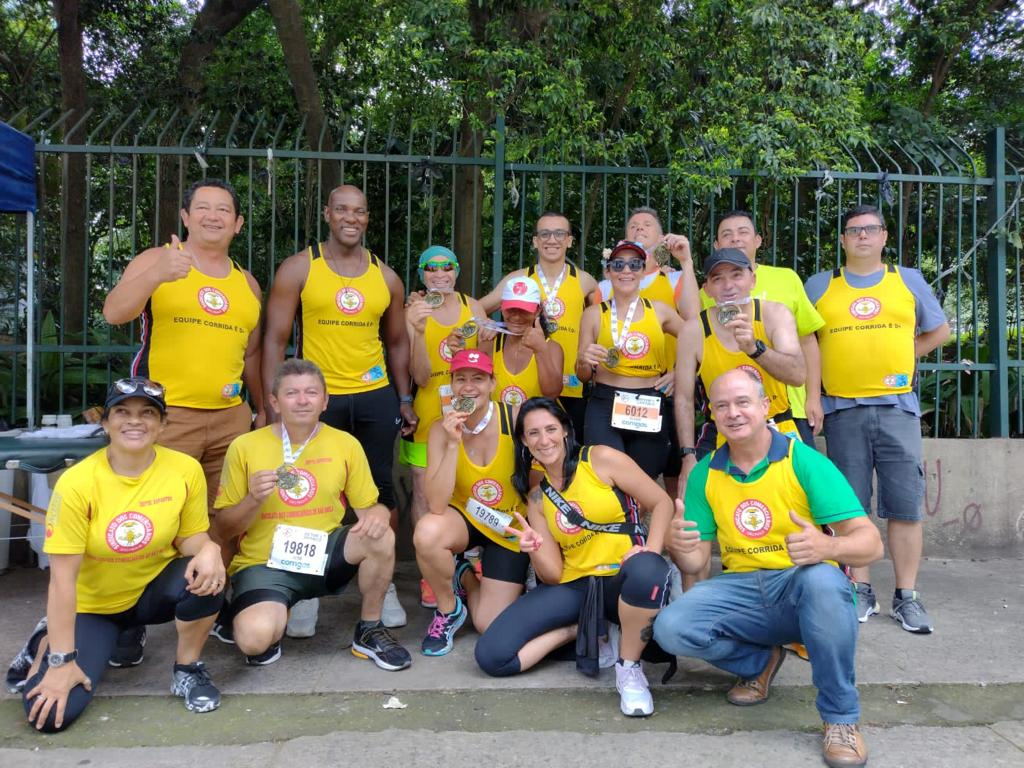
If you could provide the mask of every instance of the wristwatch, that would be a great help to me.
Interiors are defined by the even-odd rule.
[[[404,395],[399,398],[400,403],[405,404],[412,404],[414,401],[414,397],[411,395]]]
[[[765,352],[767,348],[763,341],[759,340],[755,340],[755,351],[747,356],[752,359],[756,359],[760,356]]]
[[[679,453],[680,457],[684,457],[688,455],[696,455],[696,448],[688,446],[680,446]]]
[[[62,667],[71,662],[76,660],[78,655],[78,650],[76,649],[67,653],[50,652],[47,657],[47,662],[49,667],[54,668]]]

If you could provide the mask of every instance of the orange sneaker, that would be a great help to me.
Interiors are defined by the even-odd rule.
[[[432,609],[437,607],[437,601],[434,592],[429,584],[425,579],[420,579],[420,602],[423,607]]]

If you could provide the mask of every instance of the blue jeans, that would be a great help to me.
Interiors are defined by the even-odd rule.
[[[785,569],[723,574],[695,585],[678,600],[662,609],[654,624],[654,638],[670,654],[700,658],[743,679],[757,677],[767,665],[772,647],[801,641],[808,649],[813,681],[818,690],[816,706],[824,723],[858,723],[860,714],[854,664],[858,625],[851,582],[837,567],[825,563]]]

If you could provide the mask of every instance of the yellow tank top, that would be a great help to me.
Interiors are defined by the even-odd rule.
[[[224,278],[210,277],[193,267],[184,279],[160,284],[147,302],[141,317],[141,346],[132,363],[132,374],[147,377],[165,386],[167,405],[200,409],[220,409],[240,404],[245,351],[251,334],[258,326],[261,307],[241,268],[232,261],[230,273]]]
[[[578,353],[580,324],[585,305],[585,296],[580,282],[577,268],[574,264],[566,262],[567,272],[554,297],[547,296],[542,283],[537,278],[537,265],[530,266],[526,276],[536,280],[541,288],[542,298],[545,303],[545,313],[548,319],[558,322],[558,329],[550,337],[563,349],[563,386],[561,396],[568,397],[582,397],[583,386],[575,372],[575,363]]]
[[[512,484],[514,465],[513,419],[510,406],[503,403],[495,403],[495,412],[492,417],[499,420],[500,431],[496,452],[490,463],[484,466],[478,466],[469,459],[462,444],[460,444],[456,468],[456,479],[450,504],[460,511],[471,525],[492,541],[512,551],[519,552],[518,540],[498,533],[480,522],[467,511],[467,503],[471,498],[490,508],[510,515],[515,511],[520,511],[519,498]],[[513,518],[512,527],[519,527],[518,522]]]
[[[661,301],[676,311],[677,303],[676,289],[667,275],[659,271],[651,282],[640,290],[640,295],[651,301]],[[666,370],[674,370],[677,351],[677,337],[671,334],[664,334]]]
[[[916,362],[914,342],[916,333],[916,303],[912,292],[907,288],[895,266],[888,265],[880,283],[869,288],[854,288],[848,284],[841,269],[835,269],[827,288],[815,306],[825,321],[825,326],[818,332],[824,392],[829,395],[849,398],[870,397],[907,393],[911,391]]]
[[[451,400],[450,373],[449,367],[453,354],[445,341],[455,327],[463,324],[473,317],[465,294],[457,293],[460,304],[460,313],[456,322],[451,325],[443,325],[431,316],[427,317],[424,340],[431,366],[431,376],[427,385],[416,389],[413,407],[419,421],[412,442],[426,443],[431,424],[442,415],[445,406],[449,405]],[[467,348],[477,348],[477,335],[465,340]]]
[[[615,575],[620,569],[622,557],[637,541],[625,534],[588,531],[570,523],[547,496],[543,495],[543,511],[551,534],[562,551],[563,563],[561,584],[592,575],[599,576]],[[639,523],[639,508],[634,499],[603,482],[595,472],[590,462],[590,446],[584,446],[573,480],[566,489],[560,492],[563,498],[590,522],[601,524],[620,522]]]
[[[509,372],[504,361],[504,356],[507,337],[503,334],[498,334],[494,340],[494,354],[493,358],[496,386],[497,400],[514,407],[521,405],[527,398],[541,396],[536,357],[532,352],[527,366],[521,371],[515,374]]]
[[[638,319],[639,311],[635,314],[625,340],[621,336],[622,328],[619,322],[620,344],[619,364],[610,370],[613,374],[635,377],[647,377],[658,376],[666,372],[665,345],[665,335],[650,300],[642,298],[643,316]],[[596,343],[609,348],[613,346],[610,321],[611,303],[607,301],[601,304],[600,327]]]
[[[740,351],[732,352],[727,349],[714,333],[707,308],[700,313],[704,335],[702,361],[698,371],[705,391],[709,393],[712,382],[720,375],[730,370],[738,368],[754,373],[761,382],[770,401],[769,419],[789,410],[788,394],[785,384],[774,378],[761,367],[758,362]],[[759,299],[752,299],[752,303],[754,337],[770,347],[770,342],[761,317],[762,307]]]
[[[297,356],[315,362],[323,370],[329,394],[349,394],[374,390],[389,385],[380,333],[381,318],[390,304],[391,296],[378,259],[368,251],[369,263],[366,272],[354,278],[341,277],[331,269],[323,257],[318,244],[309,248],[310,260],[309,272],[300,296],[300,324],[297,348]]]
[[[793,446],[796,441],[790,440],[786,460],[772,462],[762,476],[755,481],[742,483],[721,469],[709,469],[705,489],[707,502],[713,511],[724,567],[730,572],[747,572],[755,570],[778,570],[794,566],[785,544],[786,536],[799,530],[789,516],[790,510],[813,522],[813,517],[806,494],[793,469]]]

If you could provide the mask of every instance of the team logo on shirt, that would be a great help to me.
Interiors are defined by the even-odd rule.
[[[477,481],[472,487],[472,494],[480,502],[489,506],[500,502],[504,495],[503,489],[500,483],[495,480],[488,478],[484,478]]]
[[[556,510],[555,521],[558,528],[564,533],[568,535],[574,535],[580,532],[582,528],[571,523],[561,510]],[[578,513],[582,516],[582,509],[580,505],[574,501],[568,501],[569,505]]]
[[[342,313],[351,315],[359,312],[365,304],[365,300],[362,294],[356,289],[352,287],[345,287],[338,291],[335,298],[336,305]]]
[[[849,307],[850,314],[854,317],[861,320],[867,320],[873,318],[879,314],[882,308],[880,301],[872,297],[866,296],[862,297],[858,297]]]
[[[637,332],[630,332],[620,346],[622,352],[628,359],[638,359],[644,357],[651,347],[650,339],[645,334]]]
[[[109,548],[114,551],[123,554],[133,553],[145,547],[153,539],[154,527],[152,521],[144,515],[130,510],[117,516],[107,525],[106,540]]]
[[[758,539],[764,537],[772,528],[772,514],[768,507],[760,501],[755,499],[748,499],[741,502],[734,511],[734,523],[738,531],[747,538]]]
[[[438,348],[438,352],[441,359],[448,363],[452,361],[453,354],[447,342],[447,338],[441,340]]]
[[[502,391],[500,397],[501,401],[513,407],[521,405],[527,399],[525,391],[521,388],[513,384],[505,387]]]
[[[294,468],[292,472],[299,479],[292,487],[285,489],[278,486],[277,493],[282,502],[291,506],[300,506],[312,500],[317,491],[317,483],[314,475],[304,469]]]
[[[229,309],[229,302],[225,294],[218,289],[210,286],[200,288],[197,297],[201,308],[207,313],[215,316],[224,314]]]
[[[548,319],[555,320],[559,319],[565,312],[565,304],[559,297],[550,297],[544,304],[544,311]]]

